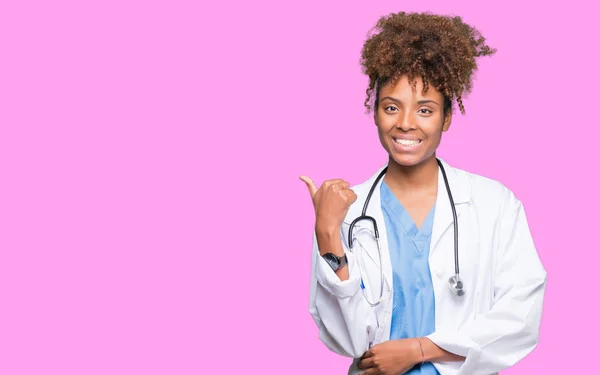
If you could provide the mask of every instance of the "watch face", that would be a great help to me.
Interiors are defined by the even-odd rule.
[[[323,257],[332,268],[337,269],[339,266],[339,261],[337,257],[334,254],[328,253],[324,255],[323,256]]]

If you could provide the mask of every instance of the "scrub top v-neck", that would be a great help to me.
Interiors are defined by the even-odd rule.
[[[422,226],[418,228],[408,213],[390,189],[384,180],[381,185],[381,200],[382,210],[386,226],[386,230],[393,273],[393,283],[394,295],[390,336],[390,340],[428,336],[435,331],[435,301],[431,275],[428,262],[435,206],[430,211]],[[431,363],[426,362],[422,365],[418,365],[405,374],[413,375],[440,374]]]

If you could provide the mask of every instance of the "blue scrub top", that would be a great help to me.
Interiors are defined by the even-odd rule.
[[[430,270],[428,261],[435,205],[419,230],[408,213],[384,181],[381,185],[381,203],[385,223],[393,274],[393,282],[394,294],[390,340],[428,336],[435,331],[435,300]],[[405,374],[413,375],[440,374],[431,363],[427,362],[422,365],[419,364]]]

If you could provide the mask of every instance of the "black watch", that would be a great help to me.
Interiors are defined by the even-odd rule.
[[[343,256],[339,257],[332,253],[327,253],[321,256],[323,257],[323,258],[329,265],[333,270],[333,271],[337,271],[341,268],[347,264],[347,257],[345,253]]]

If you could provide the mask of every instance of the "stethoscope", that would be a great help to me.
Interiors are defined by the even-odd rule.
[[[372,195],[381,178],[385,175],[387,168],[386,166],[377,177],[368,194],[362,210],[362,214],[351,223],[349,229],[348,244],[351,251],[354,244],[353,229],[356,223],[362,220],[366,220],[371,222],[374,229],[374,235],[376,240],[379,257],[381,287],[379,300],[375,302],[370,301],[365,293],[364,288],[362,288],[365,298],[371,306],[378,306],[382,300],[384,280],[382,262],[381,248],[378,229],[376,221],[373,217],[366,215],[367,208]],[[448,283],[449,287],[453,294],[460,296],[465,295],[465,290],[463,282],[460,278],[459,273],[458,246],[458,222],[454,203],[444,167],[439,159],[436,160],[441,170],[450,202],[453,216],[454,238],[455,275],[449,278]]]

